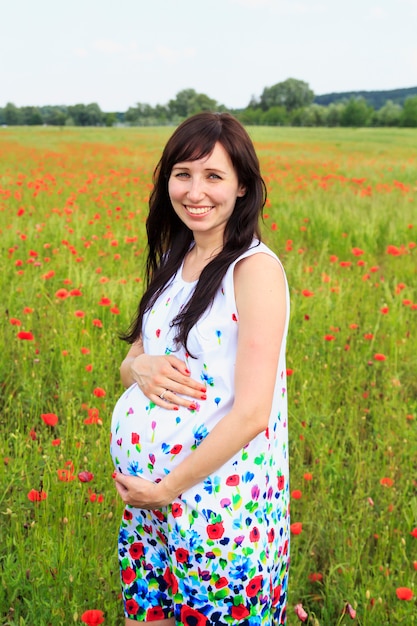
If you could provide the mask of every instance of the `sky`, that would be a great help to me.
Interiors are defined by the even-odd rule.
[[[305,81],[317,95],[333,92],[368,90],[385,90],[417,86],[417,0],[60,0],[0,0],[0,107],[11,101],[17,106],[98,103],[103,111],[125,111],[137,103],[166,104],[182,90],[191,88],[230,108],[245,108],[252,97],[259,98],[265,87],[270,87],[291,77]]]

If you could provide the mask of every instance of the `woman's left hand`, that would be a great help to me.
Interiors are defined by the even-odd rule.
[[[171,504],[174,499],[169,497],[162,483],[155,483],[137,476],[126,475],[116,471],[113,475],[116,489],[124,503],[137,508],[146,509],[158,509]]]

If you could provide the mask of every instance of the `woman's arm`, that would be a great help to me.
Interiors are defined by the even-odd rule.
[[[239,321],[239,329],[235,373],[235,399],[232,409],[215,427],[197,448],[159,483],[155,484],[136,477],[117,475],[116,486],[125,503],[142,508],[157,508],[172,502],[180,494],[200,482],[224,464],[255,437],[267,428],[272,403],[279,357],[285,326],[287,312],[285,279],[281,267],[273,257],[260,253],[239,261],[235,269],[235,290]]]

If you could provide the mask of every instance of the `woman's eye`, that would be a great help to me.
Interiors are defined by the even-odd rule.
[[[221,180],[221,177],[218,175],[214,173],[212,173],[208,176],[210,177],[208,178],[215,179]]]
[[[177,178],[188,178],[189,176],[190,175],[186,172],[179,172],[174,176]]]

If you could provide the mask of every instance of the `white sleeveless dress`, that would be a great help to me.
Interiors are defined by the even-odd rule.
[[[286,372],[285,356],[289,311],[289,294],[286,286],[287,321],[282,343],[269,427],[202,483],[185,492],[170,506],[158,511],[145,511],[126,506],[119,534],[119,554],[125,615],[139,621],[174,617],[180,624],[228,624],[236,622],[253,626],[285,624],[289,553],[289,483]],[[144,352],[155,355],[174,354],[186,362],[192,378],[200,380],[207,390],[207,397],[193,411],[180,407],[178,411],[166,410],[149,401],[135,384],[125,391],[115,406],[112,419],[111,454],[117,471],[155,481],[161,479],[194,450],[216,424],[231,409],[234,399],[234,375],[239,321],[234,292],[234,267],[239,260],[254,254],[265,253],[277,258],[267,246],[255,240],[250,248],[229,267],[212,305],[188,335],[188,348],[194,359],[182,349],[176,349],[171,322],[187,301],[196,285],[182,280],[182,266],[168,287],[145,317],[143,325]]]

